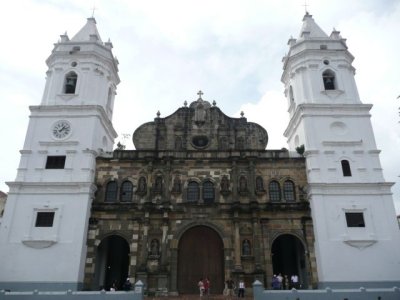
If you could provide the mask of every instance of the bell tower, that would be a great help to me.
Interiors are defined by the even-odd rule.
[[[103,43],[98,32],[95,19],[89,18],[83,28],[71,39],[65,33],[54,46],[52,53],[46,61],[48,68],[45,88],[40,105],[30,107],[31,114],[27,132],[15,181],[6,183],[10,186],[9,194],[0,231],[0,289],[21,290],[79,290],[83,282],[87,233],[91,204],[95,191],[94,178],[97,154],[112,150],[116,133],[112,124],[113,105],[116,88],[119,83],[117,59],[113,56],[111,42]]]
[[[308,180],[308,192],[314,226],[316,259],[320,287],[391,287],[400,283],[400,257],[397,252],[400,247],[400,236],[391,191],[392,183],[385,182],[370,119],[370,110],[372,105],[361,103],[354,78],[355,70],[352,64],[354,58],[348,50],[345,39],[334,29],[329,37],[315,22],[311,15],[306,13],[298,39],[289,38],[289,51],[283,60],[284,65],[282,79],[289,108],[290,120],[285,133],[291,151],[304,145]]]

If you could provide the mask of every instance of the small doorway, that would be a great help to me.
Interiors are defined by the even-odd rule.
[[[99,289],[103,288],[109,290],[114,282],[119,291],[128,276],[129,268],[129,262],[130,258],[129,253],[129,244],[125,239],[117,235],[112,235],[102,240],[97,249],[96,259],[95,284],[98,285],[94,288]]]
[[[198,288],[197,284],[200,278],[208,277],[210,281],[210,294],[218,294],[222,293],[224,286],[224,249],[222,239],[216,231],[206,226],[196,226],[187,230],[182,236],[179,242],[178,249],[178,290],[179,294],[198,294]]]
[[[273,274],[277,274],[288,275],[289,279],[293,275],[297,275],[299,278],[299,283],[301,286],[301,288],[308,288],[307,267],[305,251],[304,247],[300,239],[290,234],[283,234],[275,239],[272,245],[272,254]]]

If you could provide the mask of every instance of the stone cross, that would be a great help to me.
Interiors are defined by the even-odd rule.
[[[199,92],[196,94],[199,95],[199,99],[203,99],[202,98],[203,93],[200,89]]]

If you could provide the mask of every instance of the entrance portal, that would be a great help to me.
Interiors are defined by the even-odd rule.
[[[128,276],[129,262],[129,245],[125,239],[117,235],[113,235],[103,239],[97,249],[96,261],[95,282],[97,284],[96,289],[100,289],[102,287],[108,291],[114,282],[116,285],[117,289],[121,289],[123,284]]]
[[[275,239],[272,245],[272,253],[273,273],[276,274],[288,275],[289,279],[293,275],[298,275],[299,279],[299,283],[303,289],[308,287],[308,282],[306,266],[307,267],[304,247],[301,241],[296,237],[292,235],[288,234],[284,234]]]
[[[197,294],[199,290],[197,285],[201,277],[202,278],[208,277],[210,281],[210,292],[213,294],[218,294],[222,292],[224,287],[224,250],[223,243],[217,232],[210,228],[205,226],[196,226],[187,230],[180,239],[178,249],[178,292],[181,294]]]

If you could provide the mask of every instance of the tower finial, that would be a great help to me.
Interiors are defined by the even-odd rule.
[[[94,14],[96,9],[98,9],[94,6],[96,5],[93,5],[92,10],[92,14],[91,18],[94,18]]]
[[[199,92],[196,94],[199,95],[199,101],[201,99],[202,101],[202,95],[204,94],[200,89]]]
[[[304,0],[304,5],[301,6],[304,6],[305,11],[305,15],[308,15],[309,14],[307,8],[309,5],[307,4],[307,0]]]

